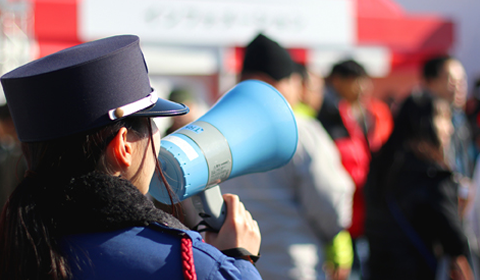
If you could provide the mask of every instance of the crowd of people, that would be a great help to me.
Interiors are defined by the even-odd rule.
[[[115,36],[79,45],[25,65],[3,76],[2,81],[9,108],[1,108],[0,129],[1,204],[5,204],[0,220],[0,279],[157,279],[281,279],[290,280],[329,279],[333,280],[422,279],[479,279],[480,253],[480,137],[480,91],[469,101],[466,74],[460,61],[448,55],[432,57],[422,65],[422,82],[393,110],[384,102],[372,96],[372,79],[360,63],[350,58],[336,62],[325,77],[293,59],[285,48],[264,34],[258,34],[246,47],[238,82],[253,79],[268,83],[278,90],[292,108],[297,122],[298,142],[296,151],[289,163],[275,170],[242,176],[220,183],[227,208],[227,219],[219,232],[199,233],[191,229],[199,222],[189,201],[180,202],[174,207],[162,205],[146,194],[154,170],[161,171],[158,156],[160,138],[198,118],[194,92],[184,89],[173,89],[169,100],[154,98],[137,36]],[[154,117],[172,117],[172,125],[164,132],[155,127]]]
[[[451,279],[473,279],[478,260],[478,249],[471,246],[471,240],[476,240],[477,216],[472,203],[475,192],[474,165],[477,153],[473,140],[473,128],[466,111],[467,91],[465,70],[459,61],[447,55],[432,57],[422,67],[422,84],[393,110],[384,102],[371,95],[373,83],[364,67],[354,59],[345,59],[335,64],[325,79],[293,61],[285,49],[272,39],[260,34],[246,47],[240,80],[257,79],[270,83],[282,93],[295,112],[299,130],[299,142],[296,154],[288,165],[270,172],[247,175],[221,183],[222,190],[237,194],[259,223],[263,238],[261,249],[264,259],[256,265],[264,279]]]

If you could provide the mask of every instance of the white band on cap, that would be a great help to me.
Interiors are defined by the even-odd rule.
[[[115,120],[123,117],[128,116],[139,111],[147,108],[157,103],[158,97],[155,91],[154,91],[144,98],[141,99],[114,109],[109,110],[108,115],[111,120]]]

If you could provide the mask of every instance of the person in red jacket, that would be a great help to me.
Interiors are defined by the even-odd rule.
[[[365,205],[363,194],[363,189],[369,170],[371,153],[378,151],[388,138],[393,128],[393,120],[389,107],[383,102],[372,97],[368,92],[371,87],[371,80],[362,65],[352,59],[339,62],[333,66],[330,74],[326,80],[326,89],[324,102],[317,116],[329,134],[333,139],[341,155],[342,163],[347,171],[351,175],[356,187],[353,200],[353,209],[352,224],[349,230],[355,247],[356,241],[364,235]],[[356,252],[354,268],[359,267],[359,262],[363,263]]]

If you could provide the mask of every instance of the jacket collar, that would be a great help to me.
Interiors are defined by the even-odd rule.
[[[155,222],[177,229],[187,229],[181,222],[171,215],[155,207],[153,203],[132,184],[127,180],[99,173],[91,173],[81,177],[72,179],[69,184],[61,188],[45,188],[42,193],[43,199],[36,201],[43,201],[44,210],[40,213],[46,213],[47,217],[51,217],[58,234],[62,235],[114,230],[136,226],[147,226]]]

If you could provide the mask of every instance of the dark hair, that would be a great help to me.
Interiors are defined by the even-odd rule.
[[[329,77],[333,77],[335,76],[343,78],[352,78],[363,77],[367,76],[367,73],[363,66],[356,61],[352,59],[348,59],[348,60],[341,61],[336,64],[333,66],[331,71]]]
[[[441,149],[441,143],[435,126],[434,119],[439,112],[439,106],[442,102],[448,108],[448,101],[425,94],[415,95],[415,94],[408,97],[402,104],[398,113],[395,117],[394,128],[389,138],[385,144],[374,158],[374,160],[379,160],[385,163],[392,163],[394,155],[398,152],[403,152],[412,148],[412,144],[419,143],[426,143],[439,150]]]
[[[306,79],[308,75],[306,66],[303,64],[294,62],[294,73],[298,73],[302,78],[302,79]]]
[[[7,104],[4,104],[0,106],[0,120],[11,120],[11,115]]]
[[[395,177],[399,169],[403,164],[406,152],[412,152],[415,156],[423,161],[438,162],[434,155],[425,152],[441,152],[441,143],[435,126],[434,119],[440,112],[441,105],[449,109],[448,102],[443,99],[433,97],[425,93],[420,95],[411,95],[402,104],[394,122],[394,128],[389,138],[385,144],[377,153],[373,154],[367,182],[364,191],[367,197],[374,197],[381,198],[389,188],[390,185],[395,181]],[[416,144],[424,143],[433,148],[432,151],[426,151],[422,154],[415,150]]]
[[[425,141],[437,147],[441,145],[434,124],[434,118],[438,112],[437,111],[437,104],[443,101],[439,99],[426,94],[420,95],[413,95],[405,100],[396,117],[393,132],[392,130],[391,142],[395,142],[395,147],[399,148],[403,143]]]
[[[424,62],[422,73],[423,77],[426,81],[430,81],[434,79],[438,78],[446,62],[454,58],[448,55],[441,55],[439,56],[433,57]]]
[[[29,168],[24,179],[16,188],[5,205],[0,220],[0,279],[71,279],[71,271],[66,258],[60,250],[59,241],[61,237],[56,235],[54,223],[49,218],[42,216],[42,211],[38,211],[36,196],[47,183],[49,187],[60,188],[72,178],[92,172],[111,174],[110,168],[105,159],[105,150],[107,146],[121,128],[125,127],[134,133],[142,137],[150,137],[150,142],[154,153],[153,133],[150,118],[127,118],[108,126],[92,131],[49,141],[41,142],[21,143]],[[161,170],[157,159],[156,165],[157,171]],[[166,186],[168,186],[163,175],[159,172]],[[171,190],[167,187],[171,199],[173,204]]]

